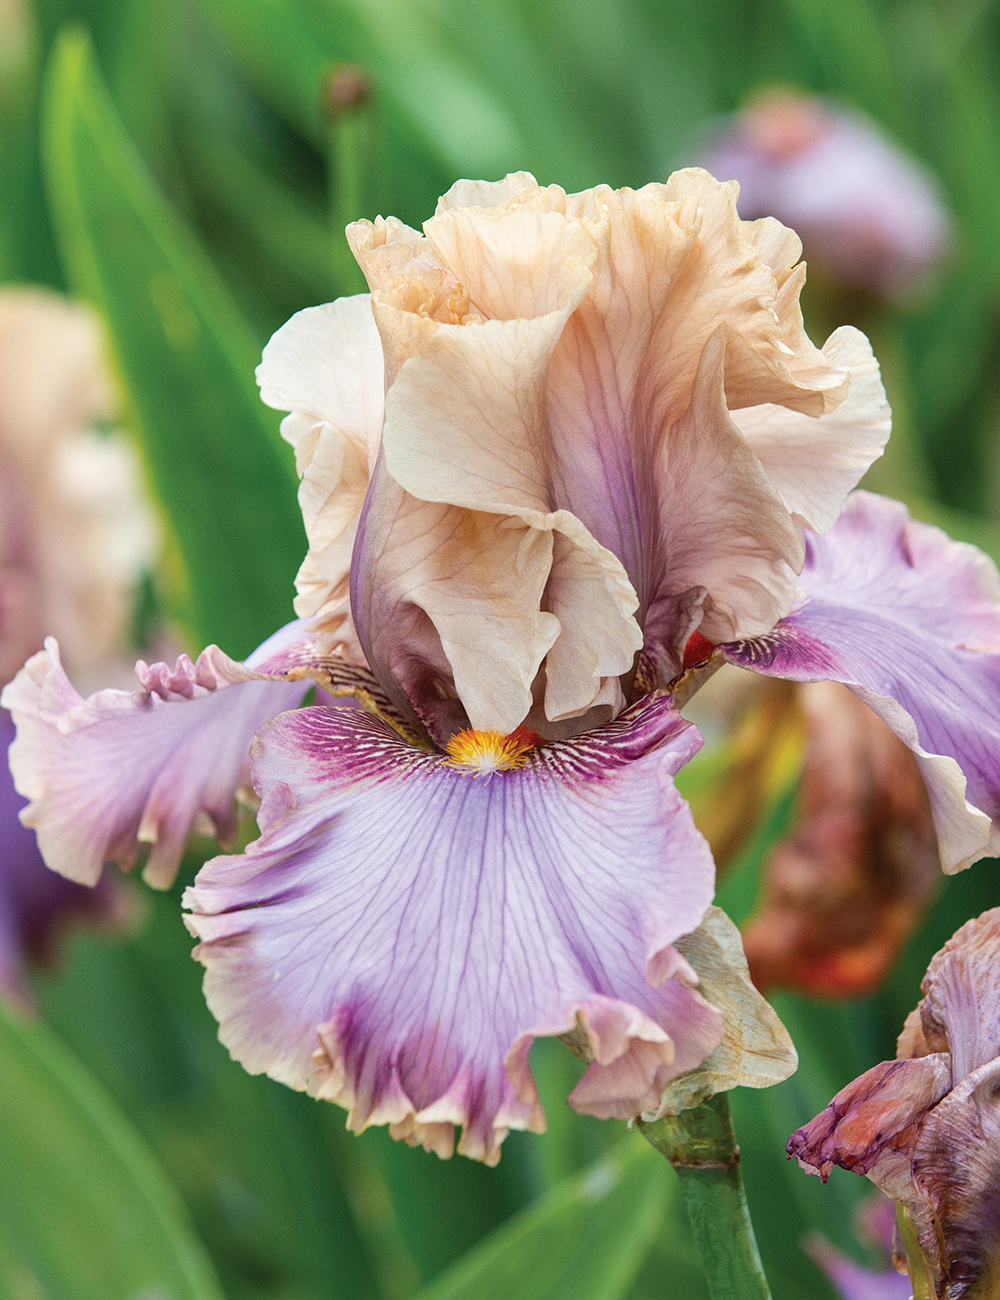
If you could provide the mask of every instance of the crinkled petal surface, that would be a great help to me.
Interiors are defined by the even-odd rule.
[[[849,492],[855,487],[871,464],[881,456],[891,431],[892,416],[869,340],[859,331],[846,325],[833,333],[822,350],[832,365],[850,371],[850,385],[844,401],[829,413],[815,417],[771,403],[735,410],[732,417],[789,511],[815,532],[826,532],[834,525]]]
[[[943,870],[952,874],[985,855],[1000,855],[1000,582],[993,562],[973,547],[953,541],[936,528],[911,520],[903,504],[865,492],[852,494],[839,521],[826,536],[808,535],[806,563],[800,579],[803,596],[797,608],[768,634],[721,647],[726,658],[744,668],[798,681],[841,681],[863,699],[915,753],[928,788]]]
[[[790,1138],[787,1148],[805,1170],[826,1179],[834,1165],[868,1175],[887,1152],[911,1156],[922,1116],[948,1094],[952,1083],[951,1062],[947,1054],[935,1053],[915,1059],[881,1062],[838,1092],[826,1109]]]
[[[896,1050],[901,1059],[878,1065],[842,1090],[824,1111],[790,1139],[788,1149],[807,1169],[825,1178],[834,1163],[865,1174],[903,1207],[902,1239],[919,1294],[928,1296],[931,1285],[938,1300],[961,1300],[995,1295],[999,1280],[1000,1198],[997,1194],[1000,1142],[1000,1028],[996,987],[997,954],[1000,947],[1000,908],[967,922],[932,960],[921,986],[925,997],[906,1022]]]
[[[287,672],[296,672],[310,645],[300,624],[293,623],[261,645],[244,666],[212,645],[193,663],[183,655],[172,670],[167,664],[137,664],[138,690],[102,690],[85,700],[74,690],[61,665],[57,643],[51,639],[4,690],[2,699],[17,723],[18,735],[10,750],[10,764],[19,792],[30,800],[21,821],[35,830],[46,865],[71,880],[95,886],[107,860],[129,869],[134,865],[142,842],[152,845],[142,876],[153,887],[168,888],[176,875],[186,839],[200,811],[208,815],[223,842],[235,832],[235,794],[247,781],[251,737],[262,722],[297,705],[312,682],[282,680]]]
[[[676,948],[698,973],[700,992],[725,1015],[725,1037],[713,1053],[699,1066],[675,1079],[663,1092],[659,1107],[642,1118],[652,1120],[693,1107],[715,1094],[738,1086],[769,1087],[789,1077],[796,1070],[799,1058],[789,1035],[776,1013],[751,982],[739,930],[721,909],[711,906],[700,928],[676,942]]]
[[[657,1103],[662,1086],[709,1055],[722,1038],[722,1015],[692,988],[696,976],[670,945],[699,924],[711,898],[714,874],[709,851],[671,779],[701,741],[664,696],[648,698],[599,730],[536,750],[522,768],[474,778],[442,756],[407,745],[376,715],[352,708],[299,710],[263,726],[254,745],[253,774],[261,798],[261,836],[242,856],[217,858],[206,865],[185,897],[221,1038],[243,1066],[347,1107],[352,1129],[388,1122],[394,1135],[450,1155],[456,1125],[463,1125],[460,1152],[494,1163],[507,1130],[545,1125],[527,1060],[534,1034],[569,1035],[591,1062],[571,1102],[589,1113],[629,1117]]]

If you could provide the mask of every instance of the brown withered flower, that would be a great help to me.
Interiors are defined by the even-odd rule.
[[[834,1164],[865,1175],[896,1201],[898,1226],[894,1254],[897,1270],[908,1271],[916,1300],[986,1300],[1000,1293],[1000,979],[1000,909],[993,909],[964,925],[932,960],[921,986],[924,998],[907,1019],[897,1045],[897,1059],[877,1065],[843,1089],[821,1114],[790,1138],[787,1149],[807,1171],[826,1178]]]
[[[937,889],[940,876],[936,840],[925,788],[913,754],[872,710],[841,684],[821,682],[798,685],[796,696],[806,724],[806,745],[798,821],[791,835],[774,849],[765,871],[762,909],[745,930],[745,946],[752,977],[761,990],[784,987],[828,997],[862,996],[879,985]]]

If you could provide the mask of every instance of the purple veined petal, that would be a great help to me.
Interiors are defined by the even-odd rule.
[[[247,784],[250,741],[259,725],[284,710],[295,708],[313,684],[309,665],[321,663],[300,623],[292,623],[262,644],[242,665],[211,645],[193,663],[183,654],[175,665],[137,663],[138,690],[103,690],[84,700],[71,685],[61,665],[57,643],[51,638],[4,690],[2,698],[17,724],[18,735],[10,750],[10,764],[18,791],[30,801],[20,819],[37,833],[39,847],[48,867],[71,880],[95,886],[106,860],[114,861],[127,870],[134,865],[142,842],[151,846],[143,877],[152,887],[167,888],[175,878],[187,836],[200,813],[206,813],[223,844],[236,833],[236,790]],[[370,687],[364,670],[345,670]]]
[[[720,647],[727,660],[755,671],[799,681],[833,680],[844,683],[866,702],[914,752],[928,788],[943,870],[951,874],[984,856],[1000,856],[1000,583],[994,563],[973,547],[953,541],[938,529],[911,519],[902,503],[859,491],[850,497],[838,522],[826,536],[807,535],[807,560],[800,579],[803,596],[796,609],[767,635]]]
[[[527,1062],[534,1035],[565,1034],[591,1063],[570,1100],[584,1113],[630,1117],[656,1102],[666,1081],[703,1061],[722,1039],[722,1015],[690,987],[696,977],[671,943],[698,925],[712,897],[714,870],[709,852],[671,778],[701,742],[663,696],[649,697],[600,730],[532,751],[525,766],[479,778],[403,741],[379,717],[356,709],[302,709],[265,724],[254,743],[252,763],[262,836],[241,855],[208,862],[184,897],[221,1039],[244,1067],[348,1108],[351,1129],[388,1123],[394,1136],[450,1155],[457,1123],[464,1127],[459,1151],[493,1164],[509,1128],[542,1129],[544,1119]]]
[[[6,760],[0,767],[0,989],[19,1002],[31,1001],[24,973],[29,961],[51,959],[61,933],[72,921],[86,919],[98,925],[112,925],[127,918],[127,901],[119,892],[123,882],[110,878],[102,879],[94,890],[66,880],[48,870],[38,850],[34,831],[20,823],[18,814],[26,801],[16,792]],[[13,721],[7,710],[0,710],[0,751],[4,756],[16,733]]]

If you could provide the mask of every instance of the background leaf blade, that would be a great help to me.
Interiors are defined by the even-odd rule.
[[[0,1005],[0,1260],[0,1278],[13,1294],[35,1294],[25,1289],[33,1283],[38,1294],[58,1300],[133,1300],[136,1295],[158,1296],[165,1300],[221,1300],[221,1293],[201,1247],[188,1228],[178,1196],[127,1121],[63,1045],[41,1025],[17,1018]]]
[[[305,548],[290,451],[281,444],[275,417],[261,405],[252,376],[260,350],[207,258],[158,191],[128,139],[105,90],[85,33],[76,28],[65,30],[56,45],[48,75],[44,136],[50,202],[70,285],[104,312],[131,409],[129,423],[137,433],[155,490],[171,522],[187,575],[190,629],[199,642],[218,641],[230,653],[241,656],[291,616],[292,579]]]

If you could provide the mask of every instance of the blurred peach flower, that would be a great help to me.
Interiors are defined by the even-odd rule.
[[[119,676],[129,635],[136,583],[156,559],[158,524],[145,495],[138,458],[122,434],[99,431],[95,425],[113,414],[113,396],[103,357],[100,327],[89,312],[50,293],[29,289],[0,290],[0,685],[11,679],[27,655],[40,648],[45,631],[57,631],[74,672],[86,681],[101,675]],[[15,730],[8,712],[0,710],[0,738],[5,760],[0,771],[0,984],[23,999],[25,960],[51,958],[55,939],[70,917],[83,914],[104,923],[123,918],[127,906],[119,882],[109,877],[95,892],[58,878],[46,869],[37,849],[34,832],[20,825],[16,816],[26,801],[15,792],[5,756]]]

